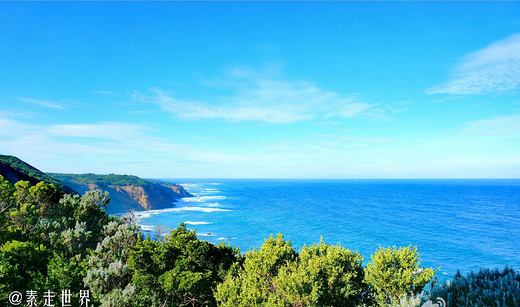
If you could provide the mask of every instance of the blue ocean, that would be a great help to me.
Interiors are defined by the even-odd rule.
[[[258,247],[272,234],[282,233],[297,248],[319,242],[321,236],[327,244],[340,244],[346,248],[360,252],[368,263],[372,253],[380,246],[417,246],[424,266],[440,268],[439,277],[450,277],[458,270],[464,273],[481,268],[503,268],[506,264],[520,270],[520,179],[394,180],[313,180],[203,179],[181,180],[170,180],[179,183],[196,197],[182,199],[170,209],[158,210],[136,213],[137,220],[144,230],[165,234],[183,222],[191,229],[196,229],[199,238],[215,243],[223,241],[240,248],[242,252]]]

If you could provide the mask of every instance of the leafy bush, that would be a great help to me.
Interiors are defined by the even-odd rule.
[[[280,233],[276,238],[272,236],[266,240],[259,250],[256,249],[247,253],[243,268],[235,267],[231,270],[224,283],[217,286],[216,299],[223,306],[356,306],[362,302],[365,294],[363,280],[362,255],[339,246],[326,245],[321,239],[319,244],[304,246],[298,254]]]
[[[156,241],[149,239],[140,239],[130,253],[127,264],[132,276],[133,291],[135,300],[130,305],[135,306],[212,306],[216,304],[213,292],[219,282],[221,282],[232,264],[238,261],[239,251],[223,244],[217,246],[205,241],[198,240],[194,231],[189,231],[183,223],[178,228],[174,230],[164,240]]]
[[[24,289],[34,285],[34,281],[39,275],[46,274],[46,267],[41,265],[41,260],[47,258],[49,252],[43,245],[32,242],[23,242],[12,240],[3,244],[0,250],[0,301],[5,301],[9,292],[15,289]]]
[[[492,270],[488,269],[480,269],[477,273],[471,272],[465,276],[458,272],[451,281],[447,281],[434,287],[431,292],[430,299],[441,297],[446,300],[447,305],[452,307],[461,306],[506,306],[515,307],[520,306],[520,274],[509,267],[506,267],[501,271],[497,269]]]
[[[282,235],[278,234],[276,238],[272,236],[266,240],[259,250],[255,249],[246,253],[243,267],[236,265],[231,269],[223,284],[218,285],[215,295],[217,301],[224,306],[256,306],[270,304],[274,304],[277,299],[276,295],[277,287],[274,281],[282,267],[296,258],[296,252],[292,247],[289,241],[285,241]]]
[[[434,270],[430,268],[421,268],[420,265],[419,255],[416,247],[405,247],[397,249],[395,246],[392,248],[379,248],[372,257],[365,270],[365,281],[369,285],[371,297],[381,306],[385,306],[394,303],[399,303],[402,298],[413,297],[422,292],[423,289],[430,281],[435,274]]]
[[[281,269],[275,281],[282,301],[295,305],[322,306],[359,306],[364,300],[366,286],[363,281],[363,258],[358,252],[353,252],[338,245],[327,245],[321,239],[318,244],[303,247],[295,261],[289,263]]]

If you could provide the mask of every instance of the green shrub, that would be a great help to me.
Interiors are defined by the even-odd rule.
[[[231,269],[223,283],[218,285],[215,295],[217,301],[223,306],[260,306],[268,304],[273,305],[276,300],[275,293],[277,289],[274,281],[280,269],[289,262],[293,261],[296,256],[296,252],[292,247],[289,241],[285,241],[283,235],[278,234],[276,238],[272,236],[265,240],[264,244],[258,249],[254,249],[246,253],[243,267],[236,265]]]
[[[381,306],[385,306],[392,303],[398,304],[402,298],[413,297],[422,292],[423,288],[427,285],[436,273],[432,268],[421,268],[420,265],[419,255],[416,247],[405,247],[397,249],[395,246],[392,248],[379,248],[372,257],[365,270],[365,281],[369,285],[371,297]]]
[[[19,291],[28,290],[34,285],[35,279],[39,279],[39,276],[46,274],[46,265],[42,266],[41,263],[45,263],[49,253],[47,249],[43,245],[32,242],[22,242],[14,240],[3,244],[0,249],[0,302],[5,301],[10,291],[17,290]]]
[[[348,250],[339,245],[327,245],[320,239],[320,243],[309,246],[304,246],[299,253],[297,259],[283,267],[274,282],[279,289],[279,296],[281,301],[292,305],[321,306],[359,306],[364,300],[366,286],[363,282],[363,258],[359,253]]]
[[[237,266],[232,269],[223,283],[217,286],[215,296],[220,305],[225,306],[356,306],[362,303],[366,292],[366,287],[363,282],[362,255],[339,246],[326,245],[321,239],[319,244],[303,247],[299,253],[294,250],[289,241],[284,240],[283,235],[278,234],[276,238],[272,236],[266,240],[259,250],[255,249],[247,253],[243,268]]]
[[[213,291],[226,274],[229,269],[238,259],[238,251],[222,244],[214,245],[208,242],[199,240],[196,236],[195,231],[189,231],[183,223],[178,228],[172,231],[164,240],[154,241],[149,239],[139,240],[130,252],[127,264],[132,276],[133,291],[135,299],[131,304],[137,306],[212,306],[216,305]]]

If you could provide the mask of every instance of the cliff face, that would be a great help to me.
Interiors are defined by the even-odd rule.
[[[84,174],[80,175],[74,174],[60,174],[50,173],[52,177],[56,178],[70,186],[74,189],[81,193],[91,190],[98,189],[109,192],[111,199],[106,209],[108,213],[123,213],[132,210],[140,211],[145,210],[160,209],[172,207],[174,202],[183,197],[193,197],[185,190],[181,186],[165,182],[158,182],[146,180],[133,176],[121,175],[104,175]]]

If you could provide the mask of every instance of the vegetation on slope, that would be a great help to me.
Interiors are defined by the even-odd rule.
[[[52,184],[58,188],[66,193],[77,193],[75,191],[58,180],[44,173],[39,170],[16,157],[8,155],[0,155],[0,174],[13,183],[22,180],[28,181],[35,184],[41,181]]]
[[[130,217],[108,216],[104,209],[110,200],[108,194],[100,191],[89,191],[82,195],[65,195],[53,185],[42,182],[35,185],[22,181],[12,184],[0,175],[0,305],[9,305],[9,295],[17,290],[27,298],[26,291],[35,291],[40,299],[49,291],[55,294],[54,305],[61,305],[60,291],[70,290],[72,306],[79,305],[81,291],[89,290],[90,306],[370,306],[394,306],[406,302],[406,306],[417,306],[429,299],[435,302],[436,297],[446,298],[451,306],[517,306],[520,299],[520,275],[508,268],[503,271],[485,271],[463,277],[459,273],[452,282],[439,285],[421,301],[421,292],[434,275],[434,269],[421,267],[416,247],[378,248],[365,267],[362,255],[338,245],[328,245],[322,241],[296,251],[283,235],[271,236],[258,248],[241,255],[238,249],[223,244],[215,245],[198,239],[194,231],[190,231],[182,224],[167,236],[154,239],[146,238]]]
[[[47,173],[49,176],[78,185],[96,184],[117,185],[123,186],[126,185],[143,186],[147,186],[151,185],[151,182],[142,179],[136,176],[128,175],[111,174],[107,175],[102,175],[90,173],[84,174],[71,174],[51,173]]]

